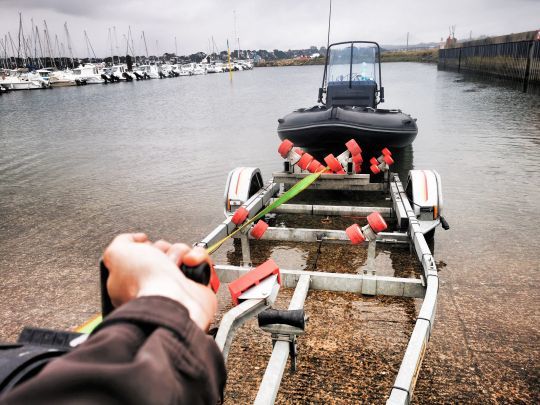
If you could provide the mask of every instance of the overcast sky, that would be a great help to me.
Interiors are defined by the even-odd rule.
[[[82,31],[86,30],[98,57],[109,55],[108,28],[115,26],[121,55],[126,52],[123,37],[131,26],[137,53],[144,54],[141,32],[145,31],[149,54],[174,52],[176,35],[179,55],[208,50],[208,42],[212,35],[219,50],[225,49],[227,40],[234,42],[235,25],[234,10],[236,11],[236,30],[242,49],[294,49],[326,45],[329,0],[237,0],[221,1],[199,0],[193,1],[173,0],[0,0],[0,34],[2,39],[10,31],[15,43],[19,24],[18,11],[22,12],[25,34],[31,31],[31,18],[43,30],[43,20],[46,20],[51,34],[57,34],[60,42],[66,43],[63,25],[67,21],[75,52],[82,57],[88,56]],[[449,26],[455,25],[457,38],[468,38],[471,32],[473,37],[481,35],[496,35],[540,29],[540,0],[399,0],[371,1],[333,0],[331,42],[353,39],[374,40],[382,44],[404,44],[409,31],[409,43],[435,42],[448,35]]]

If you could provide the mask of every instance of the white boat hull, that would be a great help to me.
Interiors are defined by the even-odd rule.
[[[20,82],[0,82],[0,86],[8,90],[25,90],[42,89],[47,87],[43,86],[41,82],[27,81],[29,82],[22,81]]]

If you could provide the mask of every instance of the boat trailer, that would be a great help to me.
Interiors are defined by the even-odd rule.
[[[326,169],[311,156],[290,144],[281,144],[279,152],[286,160],[282,171],[274,172],[269,182],[264,186],[259,168],[242,167],[232,170],[227,179],[224,202],[226,219],[195,245],[208,248],[231,236],[240,240],[242,255],[242,266],[216,264],[214,268],[222,283],[228,283],[232,299],[236,306],[223,315],[215,340],[227,360],[231,343],[238,329],[247,321],[256,317],[262,330],[270,333],[273,341],[273,350],[255,400],[255,404],[271,404],[275,401],[289,355],[293,372],[296,368],[297,337],[305,333],[305,326],[308,318],[304,312],[304,304],[309,290],[317,290],[424,299],[388,400],[387,404],[410,404],[424,354],[433,328],[439,283],[435,261],[426,240],[433,238],[435,229],[439,224],[448,230],[448,225],[441,215],[443,207],[441,181],[435,170],[410,170],[408,177],[407,189],[403,187],[398,175],[389,170],[392,163],[391,152],[386,149],[379,158],[371,158],[371,170],[374,175],[359,173],[362,160],[359,148],[347,144],[348,150],[337,157],[330,155],[325,159]],[[367,207],[355,205],[282,204],[271,210],[275,213],[333,216],[367,216],[368,224],[362,228],[355,224],[344,230],[313,229],[285,227],[272,227],[262,221],[250,224],[244,221],[251,221],[272,204],[291,187],[310,176],[312,172],[319,173],[319,177],[310,185],[310,189],[327,190],[380,192],[391,199],[391,207]],[[253,239],[272,241],[357,244],[364,243],[368,245],[367,264],[361,275],[289,269],[280,269],[272,259],[255,268],[251,266],[250,243]],[[375,249],[377,244],[408,244],[414,251],[423,269],[419,278],[403,278],[377,275],[375,267]],[[295,288],[287,312],[271,309],[280,287]],[[383,218],[392,220],[393,231],[385,230],[386,224]],[[380,182],[372,182],[378,175]],[[243,222],[246,226],[238,231]]]
[[[255,400],[255,404],[271,404],[275,401],[289,356],[292,372],[296,370],[298,337],[306,333],[305,327],[308,320],[304,306],[309,290],[315,290],[424,299],[387,402],[389,405],[410,403],[424,354],[433,328],[439,283],[436,264],[426,239],[432,239],[437,225],[449,229],[442,215],[443,203],[440,177],[435,170],[410,170],[406,189],[396,174],[390,171],[393,159],[389,150],[383,148],[381,156],[370,160],[372,175],[360,173],[362,164],[361,149],[353,140],[346,143],[347,150],[338,156],[328,155],[325,159],[326,167],[285,139],[278,150],[285,160],[283,170],[273,173],[269,182],[264,185],[259,168],[236,168],[229,173],[225,190],[224,203],[226,219],[197,244],[212,253],[228,238],[240,239],[242,254],[241,266],[208,264],[207,269],[199,267],[183,270],[187,277],[210,286],[216,293],[220,283],[227,283],[234,307],[223,315],[214,338],[226,361],[233,340],[238,330],[246,321],[257,318],[260,329],[271,334],[273,350]],[[250,241],[255,240],[367,245],[367,264],[360,274],[335,273],[281,268],[271,259],[254,268],[251,263]],[[102,319],[98,316],[73,332],[28,328],[23,330],[16,345],[3,352],[3,366],[0,370],[0,395],[34,375],[36,368],[65,353],[85,341],[91,331]],[[377,275],[375,264],[376,247],[377,243],[407,245],[415,252],[422,269],[420,278],[403,278]],[[354,192],[378,192],[392,203],[382,207],[351,205],[295,204],[287,202],[308,187],[313,190],[328,190]],[[356,223],[343,230],[318,229],[269,226],[264,220],[270,212],[279,214],[337,216],[366,216],[367,224],[361,227]],[[287,311],[271,309],[282,286],[295,289]],[[106,316],[113,308],[106,290],[108,271],[101,262],[102,315]],[[199,270],[208,276],[197,279]],[[388,231],[386,221],[393,226]]]

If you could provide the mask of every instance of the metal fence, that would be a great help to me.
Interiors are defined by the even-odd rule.
[[[438,69],[443,70],[451,70],[466,73],[471,73],[490,78],[494,77],[519,83],[525,92],[534,89],[540,89],[540,41],[537,34],[534,39],[520,40],[521,41],[491,43],[487,40],[461,44],[457,48],[439,49]]]

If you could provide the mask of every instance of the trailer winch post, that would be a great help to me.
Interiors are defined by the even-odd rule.
[[[267,404],[273,404],[277,395],[289,354],[290,350],[290,341],[281,340],[277,340],[275,344],[256,398],[254,404],[260,405]],[[291,310],[303,309],[305,300],[309,290],[311,279],[309,275],[301,275],[298,281],[292,298],[289,305],[288,309]],[[297,338],[294,335],[293,339]]]

